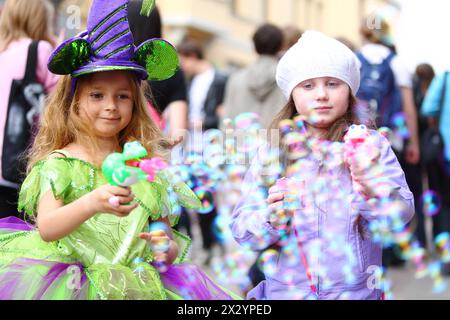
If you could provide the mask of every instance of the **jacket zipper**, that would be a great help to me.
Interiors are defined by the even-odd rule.
[[[360,241],[360,234],[358,228],[355,229],[357,229],[355,235],[356,240],[357,252],[358,259],[360,272],[363,273],[364,273],[364,260],[362,255],[363,255],[361,242]]]
[[[317,296],[319,296],[320,290],[320,260],[321,254],[319,254],[318,258],[317,269],[318,267],[317,274]],[[318,210],[318,235],[319,239],[321,239],[320,226],[321,219],[319,218],[321,217],[320,210]],[[317,208],[316,209],[317,211]],[[319,243],[320,245],[320,242]]]
[[[318,218],[318,236],[320,240],[321,238],[321,230],[320,226],[321,222],[321,211],[318,207],[316,202],[316,198],[314,194],[315,211],[316,210],[317,210]],[[317,292],[316,294],[318,298],[319,296],[321,287],[320,278],[320,259],[321,255],[320,253],[318,257],[318,261],[317,280]],[[321,171],[321,170],[323,166],[323,162],[324,161],[320,160],[318,162],[318,173],[317,175],[320,179]]]

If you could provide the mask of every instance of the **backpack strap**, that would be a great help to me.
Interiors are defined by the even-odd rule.
[[[362,65],[374,65],[368,61],[362,53],[361,51],[360,51],[356,53],[356,54],[360,61]],[[380,63],[383,64],[388,63],[390,64],[392,60],[396,57],[396,55],[395,53],[391,51],[389,55]]]
[[[38,51],[38,47],[39,41],[37,41],[33,40],[30,45],[28,51],[27,63],[26,68],[24,80],[25,83],[32,83],[36,82],[36,73],[37,65]]]
[[[361,51],[360,51],[356,53],[356,55],[360,61],[362,65],[371,65],[371,64],[365,57],[362,53]]]
[[[397,54],[391,51],[390,51],[389,55],[383,60],[381,64],[386,65],[389,73],[392,80],[391,87],[390,85],[389,95],[395,94],[394,93],[397,88],[396,76],[394,71],[391,65],[392,60],[397,56]]]
[[[397,56],[396,53],[395,53],[391,51],[389,55],[385,58],[384,62],[389,63],[389,65],[396,56]]]

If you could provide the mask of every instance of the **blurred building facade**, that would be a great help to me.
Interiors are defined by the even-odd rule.
[[[303,30],[316,29],[334,37],[343,37],[358,47],[361,43],[359,28],[364,18],[373,15],[381,10],[401,10],[396,0],[156,0],[162,15],[164,30],[164,37],[176,45],[185,37],[195,38],[204,46],[207,58],[219,67],[226,69],[244,66],[254,60],[255,56],[251,39],[256,28],[263,23],[270,22],[282,27],[289,25],[293,25]],[[59,11],[62,21],[73,14],[74,8],[79,8],[81,13],[81,23],[80,30],[68,30],[69,35],[84,30],[87,13],[91,0],[51,0],[59,5]],[[375,27],[377,21],[366,21]]]
[[[316,29],[334,37],[344,37],[356,45],[360,45],[359,27],[365,17],[370,16],[378,11],[387,7],[398,8],[397,2],[388,0],[157,0],[158,5],[162,13],[166,38],[176,44],[186,36],[197,39],[204,45],[208,58],[222,68],[246,65],[255,58],[251,39],[256,27],[265,22],[270,22],[282,27],[293,24],[303,30]],[[376,26],[376,21],[367,21],[372,25]]]

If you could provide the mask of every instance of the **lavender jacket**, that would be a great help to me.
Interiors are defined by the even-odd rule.
[[[296,299],[380,299],[382,292],[374,274],[381,266],[382,246],[374,242],[368,227],[369,222],[384,218],[392,212],[388,209],[383,212],[374,209],[359,195],[353,191],[351,177],[348,169],[342,165],[334,168],[323,170],[324,162],[311,154],[304,162],[300,175],[295,178],[305,181],[305,190],[302,195],[302,207],[295,212],[296,225],[300,224],[303,252],[312,275],[311,281],[308,279],[304,263],[299,257],[300,253],[296,235],[292,231],[283,245],[291,250],[279,250],[275,260],[276,268],[269,273],[265,272],[266,280],[261,283],[248,294],[247,299],[289,300]],[[280,238],[279,232],[268,223],[267,207],[264,203],[264,196],[257,197],[258,180],[261,176],[261,167],[256,160],[245,177],[246,190],[243,197],[233,212],[231,227],[234,239],[243,246],[248,246],[255,251],[260,251],[279,242]],[[398,161],[387,140],[376,131],[371,131],[371,135],[375,135],[381,152],[380,163],[383,167],[383,178],[393,188],[392,197],[399,201],[404,207],[399,218],[405,224],[411,220],[414,214],[414,201]],[[360,228],[355,227],[358,216],[362,216],[361,223],[364,236],[360,234]],[[316,288],[316,294],[312,294],[311,283]]]

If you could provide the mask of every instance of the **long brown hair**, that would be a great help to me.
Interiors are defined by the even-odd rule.
[[[100,168],[102,159],[96,158],[96,152],[98,145],[91,127],[79,114],[80,85],[84,81],[88,81],[91,75],[82,77],[78,80],[76,89],[73,96],[71,90],[72,80],[70,76],[64,76],[60,78],[56,88],[49,98],[42,116],[39,130],[34,143],[28,154],[29,159],[27,171],[29,172],[38,161],[46,159],[51,152],[65,147],[69,144],[77,141],[87,148],[94,161],[94,165]],[[170,141],[164,138],[162,133],[150,117],[148,113],[147,102],[144,92],[144,88],[134,75],[130,73],[133,79],[130,81],[134,105],[131,121],[126,128],[119,133],[118,142],[121,147],[128,141],[140,141],[148,151],[150,157],[158,156],[167,160],[169,155]]]
[[[53,33],[52,23],[53,21],[54,9],[51,3],[47,0],[6,0],[0,18],[0,53],[8,47],[11,42],[24,38],[30,38],[34,40],[46,41],[55,46],[54,41],[52,37]]]

